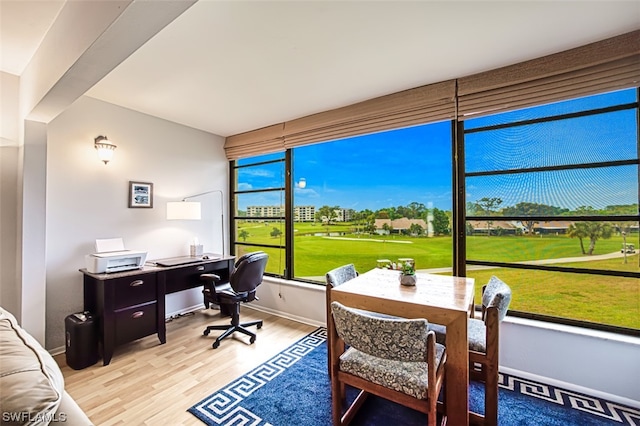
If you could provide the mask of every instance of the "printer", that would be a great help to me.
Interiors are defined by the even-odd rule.
[[[113,273],[142,268],[146,260],[147,252],[141,251],[125,250],[122,238],[113,238],[109,239],[97,239],[95,243],[96,252],[85,256],[86,270],[91,273]]]

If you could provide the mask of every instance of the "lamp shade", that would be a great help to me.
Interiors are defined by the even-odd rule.
[[[181,201],[179,202],[167,202],[167,220],[201,220],[201,202],[191,202]]]
[[[99,159],[104,162],[105,166],[113,157],[114,150],[117,146],[108,140],[106,136],[99,136],[94,139],[94,146],[97,150]]]

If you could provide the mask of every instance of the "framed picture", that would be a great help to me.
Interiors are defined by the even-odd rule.
[[[153,183],[129,181],[129,208],[153,208]]]

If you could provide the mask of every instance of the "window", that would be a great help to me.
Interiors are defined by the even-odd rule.
[[[526,315],[560,318],[634,329],[640,328],[640,314],[637,302],[639,289],[638,230],[638,101],[636,88],[464,121],[466,209],[466,272],[478,282],[486,282],[491,275],[497,275],[515,289],[510,309]]]
[[[419,270],[450,270],[452,266],[452,244],[450,219],[452,215],[452,135],[450,122],[442,122],[355,137],[300,147],[293,150],[294,189],[293,271],[296,279],[325,283],[325,272],[347,263],[353,263],[360,272],[372,269],[382,260],[396,261],[400,258],[413,258]]]
[[[285,217],[285,153],[281,152],[238,160],[231,168],[236,178],[231,181],[236,183],[232,201],[234,210],[232,223],[234,240],[235,255],[239,257],[248,252],[259,250],[269,253],[269,261],[265,272],[273,275],[284,276],[285,266],[285,240],[286,236]]]

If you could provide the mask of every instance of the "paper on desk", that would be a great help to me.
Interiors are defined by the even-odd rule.
[[[99,253],[110,252],[125,251],[123,240],[122,238],[111,238],[109,239],[96,239],[95,244],[96,252]]]

